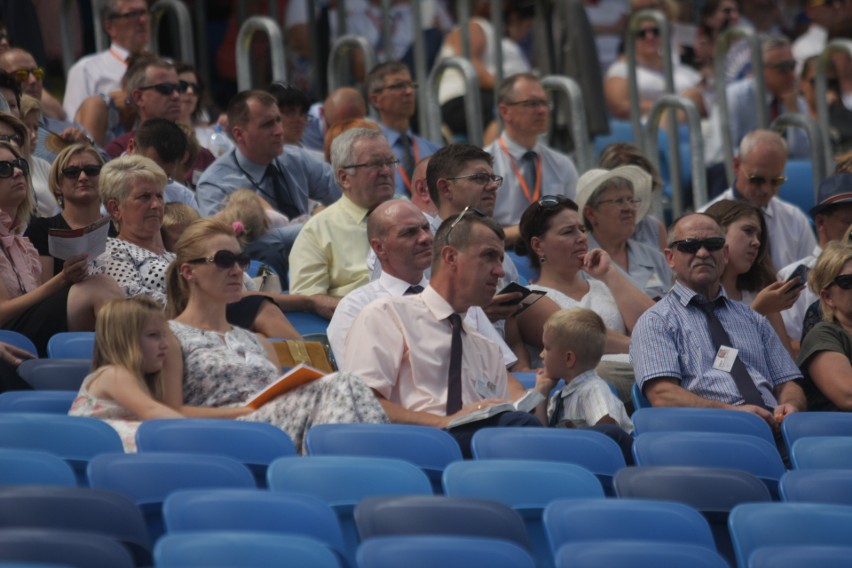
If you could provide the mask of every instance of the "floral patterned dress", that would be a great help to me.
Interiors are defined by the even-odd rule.
[[[203,330],[170,320],[169,325],[181,344],[184,367],[184,403],[188,405],[217,407],[241,405],[280,376],[280,371],[267,357],[264,348],[252,332],[236,327],[225,333]],[[281,395],[254,412],[239,419],[270,423],[284,430],[290,436],[299,452],[304,453],[305,435],[312,424],[333,423],[387,423],[388,419],[373,393],[358,377],[338,371]]]
[[[126,452],[133,452],[137,451],[135,436],[140,423],[139,417],[114,401],[96,398],[89,393],[88,386],[100,373],[106,367],[103,367],[85,377],[80,390],[69,411],[69,415],[76,416],[83,416],[97,418],[105,421],[118,432]]]

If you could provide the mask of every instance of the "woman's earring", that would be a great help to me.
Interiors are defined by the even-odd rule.
[[[539,257],[539,261],[541,265],[542,264],[545,263],[546,259],[547,258],[543,255]]]

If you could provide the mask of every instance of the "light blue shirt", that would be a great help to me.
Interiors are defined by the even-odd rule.
[[[164,189],[164,203],[178,202],[186,204],[197,210],[199,209],[195,194],[184,185],[170,178]]]
[[[627,242],[628,269],[627,273],[616,263],[612,264],[630,279],[633,284],[653,299],[661,297],[667,293],[672,284],[672,273],[662,253],[657,249],[630,238]],[[587,233],[589,249],[601,248],[591,233]]]
[[[411,141],[414,164],[438,151],[442,147],[426,139],[416,135],[409,129],[406,133]],[[400,140],[401,134],[380,124],[379,125],[395,155],[400,161],[400,167],[402,167],[403,162],[403,146]],[[395,191],[398,195],[411,196],[411,191],[407,186],[398,167],[395,177]]]

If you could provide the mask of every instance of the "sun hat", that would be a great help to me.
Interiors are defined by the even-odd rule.
[[[623,178],[630,182],[633,188],[635,198],[641,200],[637,207],[636,220],[637,224],[648,213],[651,203],[651,191],[653,184],[653,177],[640,167],[633,165],[618,166],[611,170],[597,168],[589,170],[578,179],[576,190],[576,201],[581,215],[585,218],[583,214],[585,206],[596,190],[614,178]]]

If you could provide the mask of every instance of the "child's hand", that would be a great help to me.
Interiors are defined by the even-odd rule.
[[[536,369],[536,376],[535,389],[546,398],[559,381],[559,378],[553,378],[547,375],[545,369]]]

